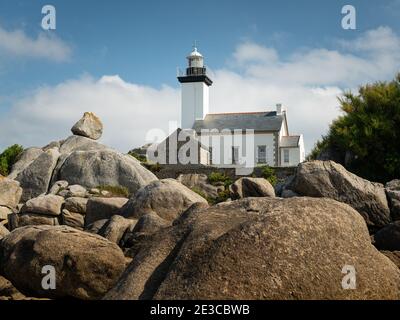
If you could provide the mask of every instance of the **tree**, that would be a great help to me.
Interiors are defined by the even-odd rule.
[[[395,178],[400,178],[400,73],[392,82],[379,82],[360,87],[358,94],[346,93],[339,100],[343,114],[332,123],[328,134],[321,139],[316,145],[309,156],[310,159],[315,159],[324,151],[328,149],[333,150],[341,155],[341,160],[350,157],[350,161],[345,161],[347,169],[369,180],[385,182]]]
[[[4,176],[7,176],[10,172],[13,165],[16,161],[18,156],[20,155],[23,150],[23,147],[19,145],[16,144],[9,147],[3,151],[0,155],[0,174]]]

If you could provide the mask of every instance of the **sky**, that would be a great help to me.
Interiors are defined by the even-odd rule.
[[[177,67],[184,69],[186,65],[185,57],[190,52],[195,39],[199,50],[205,57],[209,75],[214,82],[210,90],[210,112],[241,112],[273,110],[278,102],[287,108],[290,134],[304,134],[306,152],[310,151],[316,141],[327,132],[329,125],[340,113],[338,98],[346,91],[356,92],[359,86],[370,82],[392,80],[400,68],[400,0],[342,0],[321,1],[317,0],[241,1],[235,0],[203,1],[65,0],[0,0],[0,151],[11,144],[18,143],[26,147],[46,145],[50,141],[63,139],[70,135],[70,129],[86,110],[99,115],[104,124],[104,133],[101,141],[123,152],[144,144],[149,130],[158,128],[168,134],[169,122],[180,122],[180,87],[176,77]],[[41,26],[43,5],[53,5],[56,10],[56,30],[44,30]],[[346,30],[341,27],[343,5],[353,5],[356,10],[356,30]]]

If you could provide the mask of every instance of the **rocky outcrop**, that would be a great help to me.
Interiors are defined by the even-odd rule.
[[[128,202],[121,211],[122,215],[128,218],[133,218],[138,219],[142,216],[148,213],[154,213],[167,221],[171,221],[177,218],[181,213],[187,209],[193,204],[198,202],[207,204],[206,200],[174,179],[164,179],[159,181],[155,181],[140,189]]]
[[[275,197],[275,192],[274,188],[269,181],[263,178],[259,178],[243,177],[234,182],[230,187],[230,191],[232,199],[237,199],[249,197]]]
[[[327,197],[348,204],[358,211],[363,217],[371,229],[374,230],[381,228],[391,222],[391,218],[384,187],[382,184],[370,182],[355,175],[349,172],[342,166],[331,161],[312,161],[299,164],[295,178],[289,188],[301,196],[320,197]]]
[[[87,198],[75,197],[71,197],[66,199],[65,200],[64,208],[69,211],[79,213],[83,215],[86,214],[87,208],[87,203],[89,199]]]
[[[102,135],[103,129],[103,125],[100,119],[93,113],[89,112],[85,112],[83,117],[73,126],[71,130],[74,135],[76,135],[86,137],[95,140],[99,140]]]
[[[102,297],[113,285],[125,267],[125,259],[121,250],[117,245],[99,236],[83,232],[64,226],[55,227],[47,226],[21,227],[2,239],[0,250],[0,269],[3,275],[13,283],[21,292],[35,296],[53,298],[72,297],[82,299],[97,299]],[[56,290],[44,290],[41,285],[43,277],[42,270],[43,266],[51,266],[55,267],[56,283]]]
[[[123,217],[118,215],[114,215],[109,220],[101,229],[98,234],[104,237],[110,241],[119,244],[121,240],[127,229],[131,228],[132,227],[136,224],[136,220],[126,219]]]
[[[218,205],[205,209],[188,210],[174,226],[160,231],[138,252],[113,289],[108,292],[104,299],[313,299],[400,299],[400,270],[371,244],[367,227],[361,216],[348,205],[329,199],[303,198],[286,199],[272,198],[248,198]],[[342,283],[344,275],[342,271],[348,265],[356,266],[356,290],[343,290]]]
[[[400,251],[381,251],[381,253],[388,257],[399,269],[400,267]]]
[[[375,245],[379,250],[400,251],[400,221],[396,221],[386,226],[380,230],[374,235]]]
[[[215,186],[209,183],[207,175],[203,174],[180,174],[176,180],[181,183],[190,189],[199,191],[203,194],[208,198],[217,198],[220,192],[224,191],[224,186]]]
[[[0,178],[0,206],[7,207],[10,209],[16,208],[21,198],[23,190],[20,186],[19,182],[6,178]]]
[[[57,148],[52,148],[43,153],[32,162],[22,171],[18,175],[15,180],[19,181],[21,186],[23,189],[22,201],[24,202],[28,200],[39,196],[40,195],[47,193],[53,172],[60,154]]]
[[[0,301],[3,300],[24,300],[27,298],[15,288],[10,281],[1,276],[0,277]]]
[[[42,214],[46,215],[57,216],[61,214],[61,209],[64,202],[64,198],[56,195],[48,194],[50,195],[45,195],[34,198],[27,201],[20,211],[23,213],[31,213]]]
[[[112,216],[117,215],[121,212],[121,210],[128,201],[128,199],[124,198],[107,198],[95,197],[88,200],[87,204],[86,213],[86,225],[89,225],[98,220],[106,219],[110,219]]]
[[[104,150],[102,151],[76,151],[70,154],[65,160],[58,173],[57,179],[67,181],[71,184],[79,184],[88,188],[94,188],[101,185],[116,186],[122,186],[127,188],[131,193],[135,193],[140,188],[157,179],[150,171],[145,168],[135,159],[128,155],[124,155],[112,150]]]
[[[12,167],[12,169],[8,177],[8,178],[13,179],[15,179],[18,175],[21,172],[26,168],[45,151],[39,148],[33,147],[34,148],[29,148],[24,150],[18,157],[16,162]]]
[[[62,224],[65,225],[72,227],[79,230],[83,230],[84,229],[85,221],[85,216],[80,213],[72,212],[66,209],[62,209]]]
[[[10,215],[9,216],[9,224],[10,230],[13,230],[24,226],[28,226],[45,225],[55,226],[59,225],[59,221],[58,217],[54,216],[40,214],[32,213],[28,213],[14,213]]]
[[[395,221],[400,220],[400,180],[392,180],[385,185],[386,194],[388,198],[392,219]]]

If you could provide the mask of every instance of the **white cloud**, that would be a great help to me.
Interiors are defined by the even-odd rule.
[[[231,64],[221,69],[214,70],[210,75],[215,82],[210,90],[210,112],[225,112],[273,110],[276,103],[282,103],[288,108],[289,126],[292,133],[304,133],[306,145],[308,152],[318,138],[326,132],[330,123],[340,113],[337,98],[345,88],[354,90],[359,85],[371,81],[392,79],[400,67],[399,46],[399,36],[388,28],[379,28],[366,32],[352,42],[338,41],[336,50],[317,48],[294,51],[288,59],[283,59],[275,49],[248,42],[240,44],[232,55]],[[26,146],[43,145],[52,140],[64,138],[68,135],[69,130],[85,111],[93,111],[101,117],[105,125],[103,142],[124,151],[144,143],[146,132],[152,128],[160,128],[167,132],[169,119],[178,121],[180,110],[180,89],[167,86],[158,89],[129,83],[116,76],[107,76],[98,80],[88,77],[67,81],[55,87],[43,87],[14,102],[9,114],[0,121],[0,149],[12,143],[21,143]]]
[[[52,34],[43,32],[38,35],[36,39],[31,38],[21,30],[7,31],[0,26],[0,50],[12,55],[18,56],[38,58],[44,58],[59,62],[65,61],[70,58],[72,51],[68,45],[60,39]]]

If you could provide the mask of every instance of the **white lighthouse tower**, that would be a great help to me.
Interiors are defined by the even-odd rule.
[[[193,50],[187,58],[188,64],[185,75],[177,77],[182,86],[181,94],[181,129],[191,129],[196,120],[203,120],[209,111],[209,88],[212,84],[211,79],[206,74],[206,69],[204,65],[204,58],[197,50],[196,46],[194,46]]]

